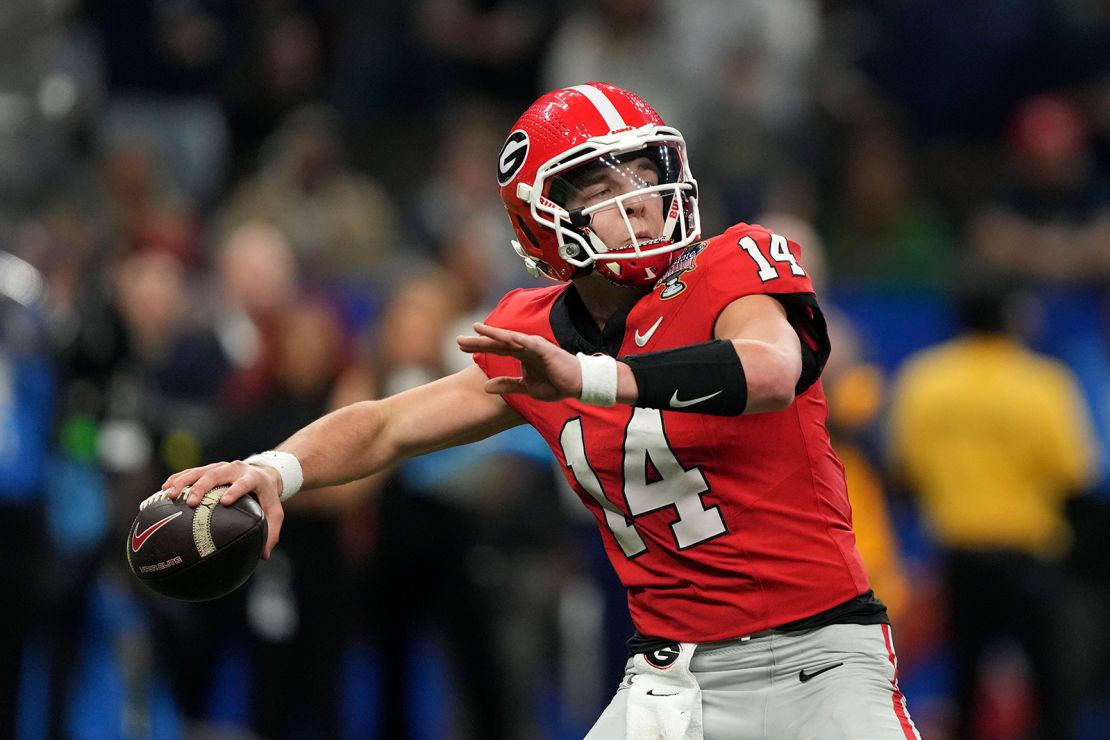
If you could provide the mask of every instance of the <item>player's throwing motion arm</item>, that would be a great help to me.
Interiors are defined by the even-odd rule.
[[[289,477],[303,477],[303,488],[313,488],[341,484],[379,471],[403,458],[481,439],[523,422],[500,395],[520,392],[545,401],[583,397],[583,368],[580,359],[543,338],[476,323],[477,336],[459,337],[462,350],[513,356],[521,360],[522,376],[488,379],[476,365],[443,379],[382,400],[358,402],[328,414],[297,432],[277,448],[297,470],[282,469],[284,462],[252,464],[244,461],[221,462],[182,471],[169,477],[162,487],[173,499],[187,486],[191,486],[188,502],[195,506],[207,491],[218,485],[231,484],[221,500],[226,506],[250,491],[256,494],[268,519],[269,535],[262,557],[268,557],[277,542],[284,515],[280,501],[294,494],[301,484],[290,486]],[[781,410],[790,404],[801,369],[799,341],[778,301],[764,295],[753,295],[736,300],[723,311],[716,324],[715,335],[735,350],[736,359],[711,359],[734,384],[730,395],[743,394],[736,414]],[[634,372],[626,362],[615,362],[615,401],[642,405]],[[680,354],[677,369],[667,369],[677,377],[691,378],[692,373],[683,369]]]
[[[250,491],[255,493],[266,515],[269,533],[262,557],[267,558],[278,541],[284,515],[281,501],[292,496],[301,485],[289,489],[289,476],[303,476],[303,488],[316,488],[340,484],[378,472],[401,459],[481,439],[522,423],[520,417],[499,397],[484,392],[486,375],[475,365],[453,375],[384,399],[354,403],[329,413],[295,433],[276,450],[291,456],[276,460],[278,465],[295,465],[295,471],[242,461],[220,462],[181,471],[167,478],[162,488],[175,500],[185,486],[191,486],[188,502],[195,507],[210,488],[230,483],[220,502],[227,506]]]
[[[522,376],[490,378],[484,388],[491,394],[523,393],[544,401],[573,397],[607,406],[615,402],[658,408],[684,410],[668,402],[674,393],[686,400],[704,395],[708,402],[688,409],[693,412],[733,415],[783,410],[792,403],[802,369],[801,343],[780,302],[768,295],[751,295],[737,299],[726,307],[716,321],[714,334],[718,341],[619,360],[572,355],[544,338],[481,324],[474,325],[479,336],[458,338],[463,351],[511,356],[521,360]]]

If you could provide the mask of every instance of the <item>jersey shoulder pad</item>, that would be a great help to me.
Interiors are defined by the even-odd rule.
[[[528,333],[546,335],[550,334],[550,314],[554,301],[567,286],[565,284],[541,288],[518,288],[507,293],[484,321],[489,325]]]
[[[808,274],[803,265],[801,246],[784,235],[777,234],[761,226],[738,223],[719,235],[708,240],[704,255],[699,256],[706,287],[726,301],[752,294],[772,294],[813,293],[813,287]]]

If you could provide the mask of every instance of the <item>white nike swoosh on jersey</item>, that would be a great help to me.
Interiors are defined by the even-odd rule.
[[[685,408],[702,402],[712,398],[720,394],[723,390],[718,390],[717,392],[704,396],[688,400],[679,400],[677,389],[670,400],[670,406],[674,408]]]
[[[645,334],[641,335],[637,329],[634,335],[634,340],[637,346],[641,347],[645,346],[661,323],[663,317],[661,315],[653,325],[649,328]]]

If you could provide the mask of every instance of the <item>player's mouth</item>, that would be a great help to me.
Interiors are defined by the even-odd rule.
[[[668,239],[654,236],[648,232],[637,232],[634,235],[635,239],[628,240],[619,247],[610,251],[617,252],[622,252],[632,250],[635,246],[642,250],[670,243]]]

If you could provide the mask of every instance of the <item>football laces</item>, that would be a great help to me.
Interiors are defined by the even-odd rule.
[[[155,503],[168,499],[168,495],[163,491],[158,491],[141,502],[139,506],[140,511],[144,510],[149,506]]]

